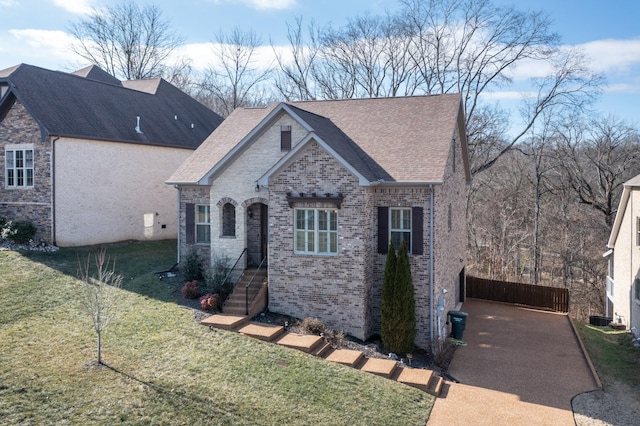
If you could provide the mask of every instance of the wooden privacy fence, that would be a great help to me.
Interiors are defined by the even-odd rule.
[[[568,289],[518,283],[506,282],[467,276],[466,279],[466,296],[468,297],[523,305],[548,309],[558,312],[568,312],[569,308],[569,293]]]

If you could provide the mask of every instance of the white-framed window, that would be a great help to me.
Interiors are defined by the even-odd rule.
[[[5,152],[5,177],[6,187],[11,188],[26,188],[34,186],[34,153],[33,149],[7,149]]]
[[[411,251],[412,223],[411,224],[412,216],[412,212],[411,208],[390,208],[390,213],[389,217],[390,223],[389,225],[390,239],[397,251],[399,247],[402,240],[404,240],[408,250]]]
[[[338,213],[337,209],[325,208],[300,208],[294,210],[295,218],[295,238],[294,245],[296,254],[308,254],[337,255],[338,251]]]
[[[211,242],[210,235],[210,205],[196,205],[195,213],[196,241],[197,244],[207,244]]]

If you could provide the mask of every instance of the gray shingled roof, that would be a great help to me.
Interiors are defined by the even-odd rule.
[[[456,94],[430,96],[324,101],[294,102],[286,104],[316,135],[364,177],[371,182],[381,181],[392,182],[442,182],[451,141],[458,126],[464,126],[460,96]],[[198,183],[215,167],[219,167],[231,159],[231,153],[241,142],[246,143],[248,134],[259,131],[257,127],[282,104],[273,104],[266,108],[254,109],[237,108],[181,166],[167,182],[174,183]],[[466,138],[463,142],[463,156],[467,162]],[[467,138],[462,127],[462,137]]]
[[[188,148],[196,149],[222,121],[221,117],[164,80],[160,79],[137,83],[142,87],[155,87],[155,92],[136,90],[135,83],[130,84],[135,88],[129,88],[109,78],[104,71],[94,67],[85,68],[76,74],[53,71],[29,65],[22,64],[0,72],[0,84],[9,84],[9,93],[4,98],[1,108],[10,102],[12,96],[21,102],[41,127],[43,136],[52,135]],[[137,117],[140,117],[140,127],[143,133],[136,133]]]
[[[327,117],[349,137],[397,182],[443,182],[446,163],[449,153],[451,139],[458,124],[458,117],[461,112],[461,99],[459,94],[446,94],[441,95],[406,97],[297,102],[292,105],[321,116]]]
[[[291,105],[289,105],[296,114],[311,127],[316,135],[326,143],[343,159],[357,170],[360,174],[371,182],[382,180],[387,181],[393,180],[391,176],[357,144],[337,126],[329,119]]]

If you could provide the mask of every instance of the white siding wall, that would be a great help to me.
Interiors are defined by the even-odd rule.
[[[171,174],[193,151],[188,149],[166,148],[113,142],[91,141],[61,138],[55,142],[55,203],[56,243],[61,246],[77,246],[130,240],[157,240],[177,237],[177,190],[164,182]]]
[[[614,312],[612,312],[613,320],[617,322],[617,315],[622,316],[624,324],[628,327],[635,326],[640,329],[640,302],[636,301],[633,285],[635,278],[640,275],[640,248],[636,243],[637,233],[636,218],[640,216],[640,190],[636,189],[631,191],[614,249],[614,289],[613,293]]]

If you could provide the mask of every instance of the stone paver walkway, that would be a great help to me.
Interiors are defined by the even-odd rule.
[[[286,332],[282,326],[272,325],[253,322],[249,322],[247,317],[233,315],[217,314],[204,319],[200,323],[206,326],[238,332],[248,336],[298,350],[366,372],[397,381],[424,391],[437,397],[442,388],[443,379],[431,370],[406,368],[400,368],[396,361],[383,359],[365,358],[363,352],[347,349],[334,349],[319,336],[298,334]]]

